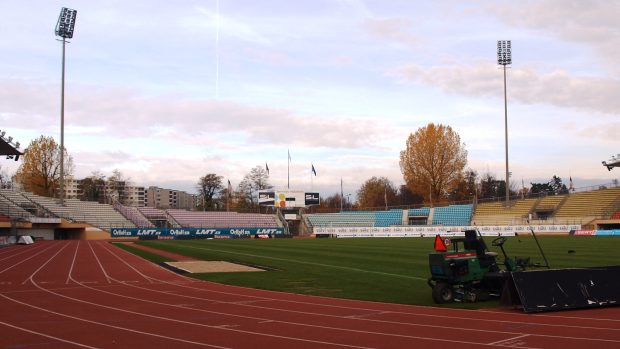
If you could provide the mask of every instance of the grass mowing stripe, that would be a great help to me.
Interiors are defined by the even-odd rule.
[[[293,262],[301,264],[333,268],[352,271],[367,273],[390,276],[409,279],[417,279],[426,281],[427,278],[389,273],[367,270],[356,268],[326,264],[322,263],[308,262],[298,260],[275,257],[245,253],[208,248],[191,246],[186,246],[188,248],[211,251],[230,254],[240,255],[252,257],[256,257],[275,260],[287,262]]]
[[[362,238],[358,239],[269,239],[211,240],[164,240],[142,241],[138,243],[203,260],[224,260],[232,262],[266,267],[273,271],[262,273],[219,273],[195,274],[191,277],[227,284],[303,294],[408,304],[433,305],[431,290],[425,282],[430,275],[428,264],[428,254],[432,251],[434,238]],[[595,266],[620,265],[620,238],[539,236],[539,240],[553,268],[590,267]],[[531,257],[533,262],[543,262],[534,240],[527,236],[510,237],[504,248],[510,257]],[[496,301],[475,303],[455,303],[447,306],[474,309],[498,306]],[[490,245],[493,238],[486,238],[487,244],[492,251],[500,253],[498,262],[503,263],[502,251]]]

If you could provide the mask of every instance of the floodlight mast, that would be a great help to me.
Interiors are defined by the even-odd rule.
[[[505,127],[505,184],[506,206],[509,202],[509,175],[508,144],[508,137],[507,114],[507,103],[506,80],[506,66],[512,64],[511,49],[511,40],[498,40],[497,43],[497,60],[498,64],[503,66],[504,91]]]
[[[64,101],[65,79],[65,48],[67,41],[66,39],[71,39],[73,35],[77,12],[76,10],[63,7],[61,10],[55,30],[55,35],[62,38],[62,50],[62,67],[61,90],[61,126],[60,149],[60,204],[64,205],[65,190],[64,165]]]

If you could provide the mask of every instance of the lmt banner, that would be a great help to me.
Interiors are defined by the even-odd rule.
[[[247,237],[267,235],[270,236],[281,235],[285,234],[283,228],[111,228],[111,237],[173,237],[171,238],[180,237],[213,238],[226,238]]]

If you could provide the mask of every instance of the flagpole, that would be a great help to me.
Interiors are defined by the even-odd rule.
[[[287,150],[288,155],[287,166],[287,188],[290,189],[290,165],[291,159],[290,154],[290,150]]]
[[[341,209],[341,213],[343,210],[343,199],[344,201],[343,194],[343,181],[341,176],[341,203],[340,207]]]

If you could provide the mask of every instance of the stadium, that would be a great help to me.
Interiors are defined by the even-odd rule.
[[[239,6],[240,2],[222,2],[226,15],[220,17],[220,0],[212,4],[84,4],[85,35],[96,44],[79,48],[75,74],[87,76],[72,88],[71,140],[80,145],[79,162],[95,172],[83,180],[75,180],[64,142],[65,80],[65,48],[72,38],[77,11],[63,7],[54,32],[62,45],[61,121],[60,144],[43,135],[25,150],[3,129],[0,133],[0,154],[12,163],[51,158],[52,170],[33,180],[37,166],[21,166],[12,179],[0,172],[0,348],[288,348],[309,349],[502,348],[543,349],[620,348],[620,186],[617,180],[588,187],[555,189],[513,191],[509,184],[506,66],[512,64],[511,40],[497,40],[497,63],[504,73],[505,181],[495,179],[484,162],[498,158],[496,68],[474,62],[488,33],[518,34],[527,63],[513,74],[519,120],[510,126],[517,135],[516,172],[579,170],[578,177],[620,166],[620,154],[593,166],[584,160],[616,136],[607,116],[616,116],[615,75],[605,76],[606,59],[592,60],[573,47],[558,49],[544,33],[550,26],[558,37],[584,45],[610,27],[601,14],[611,12],[606,3],[589,17],[578,3],[564,13],[557,4],[517,4],[530,30],[505,30],[525,24],[507,17],[505,9],[474,9],[495,14],[488,23],[466,4],[434,5],[418,3],[374,4],[351,0],[334,4],[285,3]],[[324,199],[325,190],[314,190],[315,163],[310,162],[310,186],[290,184],[290,150],[286,189],[268,185],[269,166],[252,168],[259,180],[240,183],[237,192],[212,170],[238,176],[241,167],[286,143],[304,146],[303,152],[332,163],[331,169],[355,174],[355,178],[382,171],[394,173],[394,140],[429,117],[434,121],[410,134],[398,163],[406,183],[397,191],[387,179],[373,190],[374,199],[351,204],[340,175],[340,193]],[[30,137],[32,132],[49,134],[50,85],[45,80],[45,44],[26,42],[42,35],[9,19],[9,28],[23,31],[24,39],[8,41],[10,80],[4,82],[2,119]],[[101,172],[121,163],[145,180],[187,185],[194,174],[209,169],[198,185],[199,195],[156,187],[131,187],[117,169],[106,181]],[[444,113],[471,137],[480,137],[473,166],[486,169],[493,196],[478,187],[477,172],[468,167],[466,144],[442,122]],[[422,161],[405,164],[416,153],[425,154],[431,169],[441,162],[443,174],[456,175],[446,187],[448,176],[421,178]],[[526,56],[544,54],[546,49],[572,58],[551,69]],[[576,13],[569,26],[537,24],[539,13],[567,14]],[[609,41],[596,47],[616,65]],[[210,175],[217,182],[208,198],[205,182]],[[388,185],[401,196],[388,206]],[[203,62],[213,53],[214,70],[207,73]],[[213,96],[205,97],[205,80],[214,83]],[[597,144],[591,147],[573,147],[581,139]],[[43,22],[35,11],[27,26]],[[458,51],[464,68],[448,57]],[[570,124],[587,116],[587,128]],[[600,71],[575,62],[600,63]],[[214,48],[201,40],[214,33]],[[19,6],[7,5],[8,13],[22,13]],[[553,156],[554,164],[540,165]]]
[[[595,269],[614,260],[615,235],[620,235],[620,187],[610,185],[556,195],[500,201],[419,207],[315,213],[312,208],[320,202],[320,193],[288,190],[260,192],[259,201],[266,213],[242,213],[227,211],[198,211],[112,205],[69,199],[63,201],[12,189],[0,189],[0,263],[0,306],[9,312],[0,318],[0,325],[13,334],[0,340],[3,347],[42,345],[46,347],[123,347],[142,348],[162,346],[236,348],[287,348],[293,346],[312,348],[408,348],[419,345],[426,348],[461,347],[579,348],[594,343],[611,348],[620,346],[617,324],[619,308],[588,304],[590,311],[564,310],[562,315],[526,317],[513,308],[471,310],[471,303],[462,303],[466,308],[429,308],[425,302],[430,296],[424,281],[429,273],[418,265],[430,248],[429,237],[457,238],[473,228],[485,237],[509,236],[520,244],[530,233],[564,239],[591,239],[569,242],[585,256],[555,264],[559,266],[594,263]],[[602,276],[584,270],[590,280],[589,293],[613,292],[616,269],[604,269]],[[14,158],[23,155],[12,142],[2,137],[2,154]],[[552,271],[553,275],[574,286],[577,271],[569,278]],[[609,254],[611,258],[595,263],[592,254]],[[524,290],[545,283],[540,281],[517,287]],[[557,331],[572,328],[569,336]],[[523,330],[523,325],[537,330]]]

